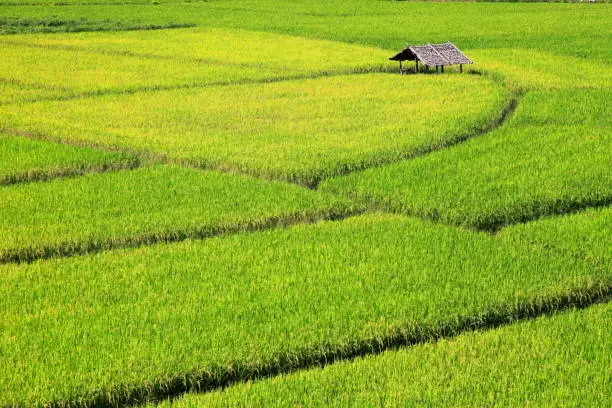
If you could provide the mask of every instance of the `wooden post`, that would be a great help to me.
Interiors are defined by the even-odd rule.
[[[444,65],[442,65],[441,68],[441,72],[444,73]]]
[[[460,65],[460,73],[462,73],[463,72],[462,65],[461,63]]]
[[[400,74],[404,73],[402,71],[402,62],[400,59],[399,64],[399,66]]]
[[[427,65],[425,65],[425,70],[428,74],[429,72],[429,66]]]
[[[419,62],[417,59],[416,62],[415,73],[418,73],[419,67]]]

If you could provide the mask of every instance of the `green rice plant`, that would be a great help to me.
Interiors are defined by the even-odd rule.
[[[594,305],[586,310],[577,310],[518,323],[488,331],[467,333],[454,338],[366,357],[259,381],[240,384],[219,391],[206,394],[187,394],[172,402],[167,401],[156,406],[163,408],[210,407],[326,407],[371,406],[397,407],[416,406],[476,407],[493,406],[515,407],[536,406],[593,407],[606,405],[609,398],[609,379],[612,314],[612,304]]]
[[[204,27],[235,28],[354,43],[387,49],[390,54],[408,43],[413,44],[453,41],[462,49],[522,48],[585,58],[583,66],[594,62],[612,63],[610,23],[612,8],[609,4],[535,4],[453,3],[353,0],[344,2],[320,0],[249,0],[169,3],[161,0],[159,5],[128,4],[120,6],[115,4],[88,6],[41,6],[37,7],[7,6],[0,8],[0,16],[27,18],[31,20],[43,19],[50,14],[60,20],[77,21],[83,17],[91,21],[110,20],[124,26],[148,24],[189,23]],[[529,64],[528,60],[517,60],[516,65]],[[362,57],[358,54],[353,54],[355,61]]]
[[[529,244],[552,252],[563,253],[579,257],[603,267],[610,267],[612,263],[611,241],[612,229],[612,207],[605,207],[586,210],[575,214],[571,214],[560,217],[552,217],[529,223],[511,226],[500,231],[499,237],[513,242]]]
[[[591,206],[610,203],[612,196],[612,176],[609,170],[611,145],[611,129],[609,100],[610,92],[606,89],[529,93],[523,100],[511,121],[498,130],[460,145],[411,160],[330,180],[321,186],[324,191],[335,192],[378,207],[471,228],[495,230],[505,225],[526,221],[545,215],[564,213]]]
[[[253,84],[203,89],[140,93],[133,95],[111,95],[91,99],[40,103],[0,107],[4,127],[26,132],[47,139],[126,150],[146,151],[166,156],[171,160],[206,168],[218,168],[250,173],[270,178],[288,180],[311,186],[323,178],[411,156],[443,147],[489,129],[498,122],[510,97],[508,92],[486,79],[475,76],[448,75],[442,76],[406,76],[382,74],[365,74],[263,84]]]
[[[156,242],[181,240],[190,237],[201,237],[242,230],[268,227],[315,219],[341,217],[355,210],[341,200],[291,185],[263,181],[242,176],[160,166],[105,174],[89,174],[79,178],[56,180],[46,183],[0,188],[0,262],[15,261],[29,261],[36,258],[85,252],[107,248]]]
[[[62,94],[62,90],[58,89],[50,89],[40,85],[31,83],[25,84],[14,81],[9,81],[4,79],[0,79],[0,105],[9,103],[29,101],[41,99],[45,99],[57,97]]]
[[[0,68],[4,76],[19,84],[11,94],[2,96],[2,103],[66,98],[86,94],[101,94],[111,92],[127,92],[136,90],[175,87],[189,87],[249,80],[260,80],[264,78],[272,78],[279,75],[269,71],[246,67],[241,70],[237,67],[181,61],[175,61],[168,59],[142,58],[124,55],[108,55],[55,48],[25,46],[10,44],[0,44],[3,57],[0,61]],[[35,87],[37,94],[29,90]]]
[[[385,60],[386,52],[369,47],[362,47],[328,41],[312,40],[272,34],[230,30],[198,29],[177,29],[158,31],[139,31],[119,33],[88,33],[47,36],[11,36],[0,39],[0,70],[3,76],[19,86],[13,91],[16,95],[2,95],[0,103],[36,100],[30,89],[34,87],[49,94],[38,96],[44,99],[53,96],[71,97],[77,95],[177,87],[187,87],[244,82],[257,82],[355,72],[378,71]],[[354,54],[361,56],[358,62],[354,61]],[[231,48],[226,47],[228,43],[237,44]]]
[[[201,66],[231,67],[239,72],[244,70],[248,74],[257,78],[256,72],[261,70],[281,76],[305,76],[317,73],[356,72],[379,70],[382,65],[387,66],[388,52],[378,48],[354,45],[334,41],[316,40],[299,37],[235,29],[207,28],[93,33],[76,33],[64,35],[30,35],[4,37],[0,42],[7,44],[44,47],[49,50],[58,49],[115,55],[127,55],[146,58],[156,57],[197,63]]]
[[[583,58],[559,55],[545,52],[518,48],[506,49],[469,50],[469,55],[477,62],[476,69],[498,78],[508,87],[519,90],[535,90],[581,88],[612,88],[612,71],[607,64],[588,61]]]
[[[170,22],[160,24],[148,24],[140,22],[125,22],[107,19],[101,20],[93,20],[82,17],[70,19],[63,19],[53,15],[43,15],[36,18],[23,18],[11,16],[0,17],[0,35],[4,35],[28,33],[48,33],[69,32],[119,30],[148,30],[190,27],[194,25],[186,23],[179,24]],[[6,5],[8,4],[0,0],[0,5]]]
[[[0,347],[4,369],[0,370],[0,405],[104,406],[145,400],[191,389],[196,390],[388,348],[457,334],[466,329],[490,326],[577,303],[584,304],[611,293],[610,268],[598,268],[577,259],[505,242],[483,233],[475,233],[396,215],[370,215],[332,222],[165,245],[157,245],[26,264],[0,265]]]
[[[42,180],[62,176],[79,174],[92,171],[103,171],[124,168],[136,167],[139,163],[138,159],[131,155],[119,153],[110,153],[84,148],[28,139],[0,134],[0,186],[10,184],[27,181]]]

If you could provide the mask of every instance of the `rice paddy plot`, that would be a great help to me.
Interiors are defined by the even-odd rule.
[[[574,214],[557,217],[552,217],[533,222],[511,226],[502,230],[499,235],[503,239],[535,246],[546,250],[573,255],[607,268],[612,269],[612,218],[612,207],[590,209]]]
[[[67,34],[52,36],[11,36],[0,39],[0,48],[4,57],[0,62],[3,75],[20,84],[16,91],[19,96],[4,95],[4,103],[36,99],[33,95],[26,99],[32,86],[45,89],[47,94],[59,96],[72,96],[76,94],[127,91],[146,88],[183,87],[242,82],[257,82],[334,73],[380,70],[380,61],[385,61],[381,50],[338,43],[277,35],[228,30],[175,29],[151,31]],[[227,47],[228,43],[238,44],[239,50]],[[32,72],[36,72],[37,85],[32,83]],[[360,62],[348,60],[359,54]]]
[[[17,102],[22,102],[57,97],[63,93],[61,89],[51,89],[47,88],[42,85],[30,82],[28,83],[19,83],[15,81],[9,81],[5,79],[0,79],[0,105]]]
[[[469,55],[477,61],[476,69],[498,78],[510,88],[521,90],[546,90],[580,88],[612,88],[612,71],[608,65],[583,58],[554,54],[540,51],[525,49],[508,49],[502,48],[498,49],[469,50]]]
[[[308,220],[343,216],[350,212],[351,206],[339,199],[291,185],[253,179],[249,177],[170,167],[154,167],[103,174],[91,174],[72,179],[55,180],[48,183],[6,187],[0,190],[0,262],[15,261],[29,261],[36,258],[79,253],[125,245],[134,245],[164,241],[174,241],[191,237],[201,237],[250,229],[262,228]]]
[[[6,128],[29,132],[47,139],[163,154],[173,160],[201,167],[226,169],[313,185],[323,178],[433,150],[466,138],[493,126],[499,119],[510,97],[507,91],[484,78],[466,75],[424,76],[405,76],[382,74],[365,74],[263,84],[253,84],[201,89],[141,93],[133,95],[112,95],[86,100],[37,103],[24,106],[0,107]]]
[[[609,50],[612,45],[609,24],[612,8],[607,4],[531,4],[509,3],[425,2],[352,0],[346,2],[279,0],[242,0],[238,1],[211,1],[170,3],[162,0],[157,4],[140,4],[75,6],[1,7],[0,16],[18,16],[32,20],[43,19],[49,15],[57,16],[58,20],[79,22],[82,18],[88,19],[75,28],[81,30],[96,29],[87,22],[110,20],[107,28],[113,28],[113,22],[120,28],[179,23],[196,24],[201,27],[219,27],[244,29],[362,44],[393,50],[406,43],[417,44],[453,40],[462,49],[523,48],[585,58],[582,66],[594,61],[610,64],[612,60]],[[66,29],[76,29],[67,24]]]
[[[220,67],[231,67],[257,79],[257,70],[285,77],[344,72],[380,71],[385,67],[389,68],[388,51],[373,47],[354,45],[335,41],[311,39],[303,37],[236,29],[211,28],[197,27],[199,28],[93,33],[89,32],[58,35],[31,35],[0,38],[0,42],[43,47],[47,49],[69,49],[75,51],[116,55],[128,55],[145,58],[164,58]]]
[[[176,87],[187,87],[248,82],[258,82],[333,74],[380,70],[386,54],[381,50],[333,42],[235,30],[193,29],[174,29],[127,32],[60,34],[53,36],[12,36],[0,37],[0,51],[4,57],[0,60],[0,70],[3,76],[16,85],[0,98],[0,103],[18,102],[78,95]]]
[[[91,149],[58,144],[50,142],[38,141],[19,137],[0,134],[0,186],[14,183],[37,180],[42,180],[60,176],[79,174],[85,172],[134,167],[138,165],[138,159],[131,155],[119,153],[109,153]]]
[[[227,83],[246,80],[250,81],[276,77],[277,73],[261,69],[212,64],[205,64],[167,59],[142,58],[125,55],[112,55],[82,52],[57,48],[34,47],[0,43],[0,51],[4,57],[0,61],[0,70],[5,77],[17,84],[0,98],[3,103],[19,102],[71,97],[78,95],[139,90],[146,88],[203,86],[208,84]]]
[[[581,260],[509,244],[490,236],[394,215],[369,215],[338,221],[164,245],[157,245],[19,265],[0,265],[0,343],[4,370],[0,370],[0,405],[82,404],[113,405],[184,390],[280,371],[362,352],[378,350],[397,343],[423,341],[500,321],[610,294],[610,270],[595,267]]]
[[[165,22],[160,24],[148,24],[141,21],[128,21],[114,20],[106,18],[96,20],[87,18],[82,15],[69,18],[61,18],[54,14],[48,15],[41,15],[31,18],[24,16],[19,18],[13,14],[9,15],[0,16],[0,35],[42,33],[78,32],[83,31],[126,30],[143,30],[166,29],[183,27],[190,27],[194,24]],[[8,4],[0,1],[0,6],[5,6],[2,8],[11,8]],[[37,4],[22,4],[19,6],[35,5]],[[21,15],[21,11],[16,15]]]
[[[402,212],[451,224],[480,229],[493,230],[509,224],[526,221],[546,215],[564,213],[591,206],[609,203],[612,198],[612,176],[610,172],[611,130],[609,99],[610,93],[607,89],[539,92],[529,93],[522,101],[510,122],[493,132],[465,143],[412,160],[348,175],[327,181],[321,186],[323,190],[343,194],[349,197],[393,211]]]
[[[587,310],[576,310],[523,322],[488,331],[467,333],[454,338],[395,351],[389,351],[377,356],[359,358],[353,361],[336,363],[321,369],[307,370],[259,381],[235,385],[220,391],[203,394],[187,394],[172,402],[166,401],[156,406],[160,408],[211,407],[286,407],[290,406],[319,407],[376,406],[394,407],[417,406],[494,406],[516,407],[535,406],[604,406],[609,397],[609,379],[612,315],[612,304],[594,305]]]

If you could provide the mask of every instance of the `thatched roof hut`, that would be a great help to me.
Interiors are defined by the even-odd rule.
[[[466,56],[451,42],[437,44],[430,44],[414,46],[408,46],[389,59],[400,62],[400,72],[408,72],[402,68],[402,61],[416,61],[416,71],[420,61],[427,69],[431,66],[436,68],[441,67],[443,73],[445,65],[460,65],[461,72],[463,64],[473,64],[473,61]]]

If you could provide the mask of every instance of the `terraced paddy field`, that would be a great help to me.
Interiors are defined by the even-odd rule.
[[[344,2],[269,0],[56,2],[0,0],[0,407],[261,406],[604,406],[610,398],[612,261],[611,88],[612,10],[608,4],[433,3],[353,0]],[[445,73],[401,75],[387,58],[406,45],[451,40],[477,63],[462,70],[448,66]]]

